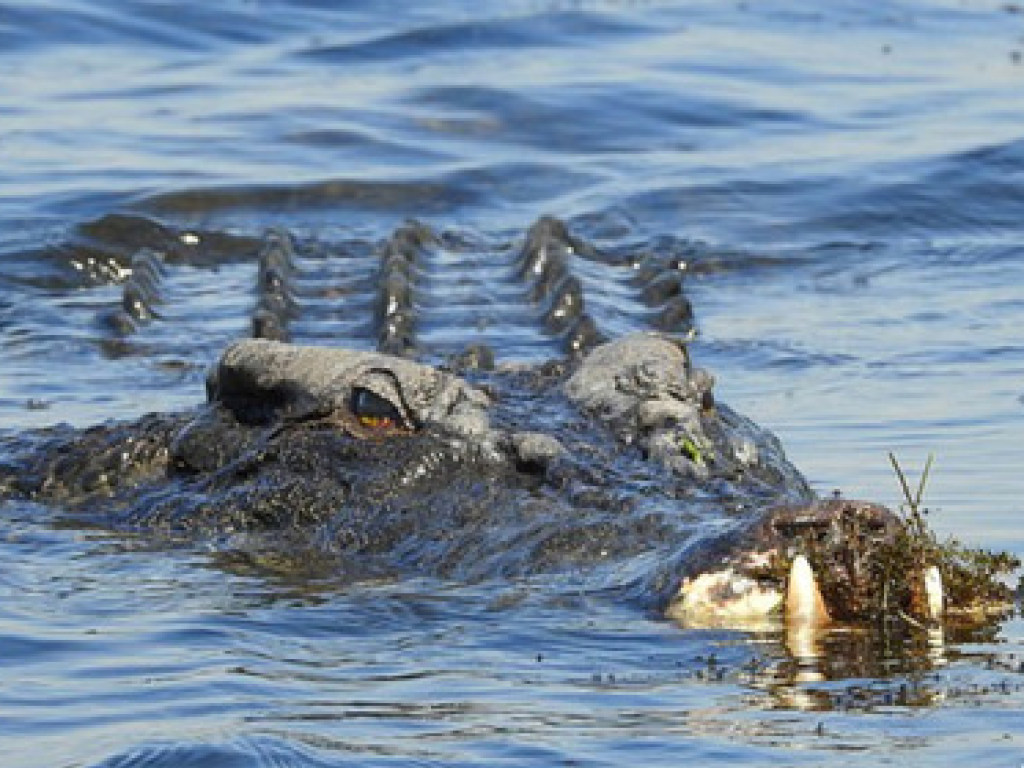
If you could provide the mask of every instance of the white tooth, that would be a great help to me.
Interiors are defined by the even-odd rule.
[[[928,618],[935,620],[941,618],[943,612],[944,602],[944,589],[941,575],[939,569],[934,565],[927,568],[924,573],[924,588],[926,599],[926,606],[928,613]]]
[[[787,585],[785,608],[787,621],[796,620],[811,623],[825,623],[830,618],[812,569],[805,556],[797,555],[792,562]]]

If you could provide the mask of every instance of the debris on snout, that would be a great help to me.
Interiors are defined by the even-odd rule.
[[[834,620],[855,622],[904,620],[928,624],[944,615],[948,620],[969,622],[1007,611],[1013,605],[1013,592],[1004,580],[1020,566],[1020,561],[1010,553],[968,548],[955,540],[940,541],[920,514],[895,513],[875,505],[839,500],[823,502],[828,514],[780,517],[774,524],[787,541],[786,547],[775,550],[767,563],[751,570],[752,577],[784,584],[789,575],[795,556],[806,556],[828,609]]]
[[[1014,606],[1015,595],[1007,579],[1021,564],[1013,554],[965,547],[956,540],[940,541],[925,519],[928,512],[919,505],[923,487],[914,496],[902,477],[907,503],[895,511],[881,505],[837,497],[771,508],[745,525],[730,532],[718,542],[718,555],[713,548],[682,583],[665,614],[690,626],[746,627],[755,616],[816,623],[865,624],[911,628],[939,624],[979,625],[1003,615]]]

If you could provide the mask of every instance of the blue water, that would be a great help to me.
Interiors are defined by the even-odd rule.
[[[817,490],[898,502],[886,451],[918,469],[930,451],[938,456],[928,495],[936,528],[972,544],[1024,553],[1024,340],[1024,14],[1015,4],[977,0],[852,2],[445,2],[432,4],[227,1],[218,4],[57,0],[0,4],[0,427],[12,430],[61,421],[80,424],[193,404],[202,397],[203,366],[244,329],[252,282],[239,264],[175,270],[164,322],[139,335],[144,354],[113,354],[94,318],[119,295],[111,249],[154,224],[195,239],[256,237],[271,224],[326,241],[380,239],[410,215],[485,243],[514,241],[540,214],[551,213],[606,250],[676,250],[691,255],[688,289],[700,326],[693,356],[717,375],[719,397],[775,431]],[[225,560],[212,545],[167,550],[147,541],[69,526],[45,508],[7,503],[0,511],[0,761],[4,766],[593,765],[1019,765],[1024,759],[1024,621],[1010,618],[990,636],[952,637],[926,652],[892,653],[867,670],[836,652],[818,665],[796,662],[783,637],[687,630],[587,591],[555,600],[533,581],[474,584],[420,580],[353,585]],[[112,235],[111,214],[136,217]]]

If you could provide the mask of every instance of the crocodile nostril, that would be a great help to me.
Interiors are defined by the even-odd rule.
[[[565,449],[557,439],[549,435],[535,432],[520,432],[511,435],[511,442],[515,457],[516,466],[520,471],[532,474],[543,475],[551,464],[565,453]]]

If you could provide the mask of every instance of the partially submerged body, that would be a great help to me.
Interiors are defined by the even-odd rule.
[[[208,404],[191,413],[160,415],[78,431],[62,427],[25,435],[0,469],[0,495],[35,499],[114,528],[223,539],[223,546],[291,551],[298,561],[310,553],[331,558],[352,578],[401,571],[474,579],[586,570],[594,587],[616,586],[687,624],[741,624],[752,616],[788,614],[806,620],[863,621],[891,612],[922,622],[939,620],[945,608],[935,576],[958,577],[952,560],[941,562],[941,549],[907,549],[902,519],[880,506],[815,499],[772,435],[713,399],[711,375],[691,365],[684,345],[658,334],[639,334],[598,346],[579,361],[466,372],[466,378],[391,355],[248,340],[229,346],[208,380]],[[958,603],[993,602],[1001,594],[991,574],[978,569],[975,593],[956,592]],[[899,589],[885,585],[899,573]]]

